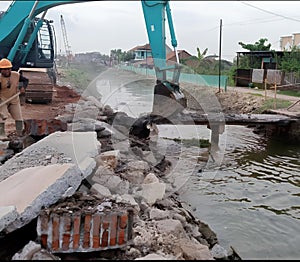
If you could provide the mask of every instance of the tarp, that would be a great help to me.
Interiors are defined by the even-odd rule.
[[[267,72],[267,83],[270,84],[281,84],[282,80],[282,72],[283,71],[279,70],[268,69]]]
[[[263,83],[264,81],[264,69],[253,69],[252,72],[252,82],[255,83]]]

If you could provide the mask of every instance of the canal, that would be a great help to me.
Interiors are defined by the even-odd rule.
[[[173,191],[179,192],[179,197],[193,208],[195,215],[202,221],[208,224],[217,235],[220,244],[228,250],[231,245],[243,259],[300,259],[300,145],[286,143],[285,141],[271,140],[253,132],[253,129],[242,126],[226,126],[224,132],[220,137],[219,146],[213,154],[209,154],[208,150],[183,143],[184,139],[210,139],[210,130],[203,126],[171,126],[163,125],[158,127],[159,133],[158,148],[162,154],[173,159],[172,171],[168,177],[176,182]],[[114,110],[125,112],[130,116],[137,117],[141,114],[151,112],[153,95],[153,79],[148,79],[142,76],[133,76],[122,71],[115,72],[109,70],[99,75],[91,84],[86,92],[97,97],[102,103],[110,105]]]

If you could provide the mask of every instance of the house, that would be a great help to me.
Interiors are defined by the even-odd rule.
[[[144,45],[135,47],[128,51],[134,53],[135,57],[134,59],[135,61],[147,59],[147,58],[152,57],[152,54],[150,44],[146,44]]]
[[[177,54],[178,54],[179,61],[186,60],[192,56],[192,55],[187,52],[188,51],[182,50],[177,50]],[[166,59],[168,61],[172,61],[176,62],[177,61],[175,52],[173,51],[172,51],[167,54]]]
[[[142,46],[137,46],[128,51],[130,52],[134,52],[135,56],[135,58],[133,62],[135,66],[142,67],[153,68],[154,65],[152,55],[150,44],[146,44]],[[176,57],[175,53],[170,47],[166,45],[166,60],[176,62]],[[177,53],[178,53],[179,61],[184,60],[182,59],[187,59],[192,56],[186,51],[184,50],[178,50]]]

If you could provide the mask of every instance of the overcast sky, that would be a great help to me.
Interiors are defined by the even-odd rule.
[[[261,38],[267,38],[272,49],[280,50],[280,37],[300,33],[300,1],[169,1],[179,49],[184,49],[193,55],[197,54],[197,46],[202,51],[208,47],[208,55],[219,54],[220,34],[220,20],[222,20],[222,46],[221,51],[223,59],[232,61],[238,51],[245,51],[237,42],[249,43],[253,44]],[[141,2],[137,1],[94,1],[85,3],[67,4],[51,8],[45,17],[54,21],[57,38],[58,53],[65,53],[60,22],[60,15],[63,15],[66,26],[69,44],[73,53],[97,51],[103,54],[109,54],[111,49],[121,49],[125,52],[138,45],[143,45],[147,43],[148,39],[144,21]],[[0,10],[6,10],[11,1],[0,1]],[[168,27],[166,22],[167,44],[171,46]]]

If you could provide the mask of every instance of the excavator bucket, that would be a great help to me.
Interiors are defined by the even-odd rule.
[[[152,114],[155,115],[161,116],[166,118],[174,114],[181,112],[187,105],[187,101],[184,95],[180,90],[179,85],[172,83],[168,81],[157,81],[159,82],[155,85],[154,92]]]

